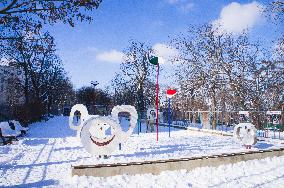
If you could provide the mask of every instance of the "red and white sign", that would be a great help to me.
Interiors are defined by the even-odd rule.
[[[173,89],[168,89],[166,92],[168,98],[169,98],[173,97],[176,93],[177,91]]]

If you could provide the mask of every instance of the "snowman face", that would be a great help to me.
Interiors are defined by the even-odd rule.
[[[115,137],[115,135],[111,135],[111,125],[106,122],[99,119],[95,120],[97,121],[89,122],[92,123],[92,127],[91,125],[89,130],[90,136],[90,138],[94,144],[95,144],[98,146],[103,146],[107,145],[111,143]],[[107,132],[108,131],[110,132]]]
[[[121,131],[115,121],[108,117],[100,116],[98,117],[94,117],[87,120],[84,124],[81,130],[80,135],[80,139],[82,144],[89,153],[96,155],[108,155],[114,150],[117,148],[122,136]]]
[[[129,105],[123,105],[121,106],[115,106],[112,111],[111,116],[92,116],[87,114],[85,117],[86,119],[80,126],[76,128],[82,144],[87,151],[91,154],[96,155],[110,155],[114,150],[118,149],[119,143],[125,143],[126,141],[132,133],[134,128],[136,125],[138,116],[136,111],[134,107]],[[118,116],[119,112],[125,112],[129,113],[131,118],[130,121],[130,125],[128,131],[124,132],[121,127]],[[73,111],[77,109],[78,111],[78,105],[75,105]],[[70,122],[70,128],[75,129]],[[72,117],[70,115],[70,120]],[[79,106],[80,108],[83,106]]]

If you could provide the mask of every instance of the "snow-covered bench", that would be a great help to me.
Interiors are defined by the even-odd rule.
[[[12,139],[15,137],[13,136],[6,136],[8,135],[4,136],[2,133],[2,129],[4,128],[0,128],[0,137],[2,141],[3,144],[5,145],[12,142]]]
[[[11,143],[13,139],[14,140],[18,141],[17,137],[21,135],[21,131],[15,127],[19,127],[13,124],[15,123],[13,123],[9,125],[9,122],[0,122],[0,126],[1,132],[0,136],[2,140],[3,144]]]
[[[21,135],[25,135],[27,132],[29,128],[27,127],[23,127],[18,121],[13,120],[9,121],[10,125],[12,123],[15,127],[15,131],[22,133],[21,134]]]

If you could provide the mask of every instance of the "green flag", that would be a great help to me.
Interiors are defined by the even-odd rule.
[[[154,57],[150,59],[150,63],[154,65],[158,65],[158,57]]]

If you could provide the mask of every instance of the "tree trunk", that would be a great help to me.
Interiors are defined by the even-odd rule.
[[[24,90],[25,100],[25,104],[28,104],[30,102],[29,99],[29,84],[28,73],[27,68],[28,67],[24,66],[24,78],[25,76],[24,81],[25,79],[24,84]]]
[[[216,109],[217,103],[215,95],[213,98],[212,96],[212,112],[213,110],[212,115],[212,129],[215,130],[216,130],[217,122],[217,116]]]

